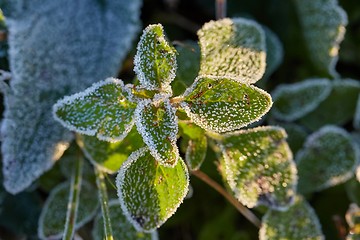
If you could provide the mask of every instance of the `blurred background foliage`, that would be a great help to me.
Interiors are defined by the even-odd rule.
[[[193,191],[192,197],[185,200],[174,216],[167,221],[159,230],[159,239],[188,240],[194,239],[205,240],[215,240],[220,239],[237,240],[258,239],[258,230],[232,207],[223,197],[197,179],[192,177],[191,184]],[[262,88],[270,93],[279,83],[294,83],[309,77],[328,77],[326,73],[318,72],[311,63],[306,49],[293,1],[275,0],[228,0],[228,17],[244,17],[253,19],[266,26],[278,35],[284,47],[284,61]],[[0,239],[31,239],[37,239],[37,219],[40,213],[42,204],[48,195],[50,189],[66,179],[66,168],[61,163],[57,163],[52,169],[41,177],[33,186],[22,193],[13,196],[0,189]],[[144,27],[152,23],[162,23],[169,38],[174,45],[183,43],[188,40],[197,40],[196,31],[205,23],[215,18],[215,4],[213,0],[144,0],[141,18]],[[352,179],[348,182],[308,196],[309,203],[313,206],[320,220],[326,239],[342,239],[347,233],[345,214],[351,202],[360,203],[360,187],[357,181]],[[347,12],[349,21],[344,41],[341,45],[337,70],[343,78],[349,78],[360,79],[360,4],[358,0],[339,0],[339,4]],[[1,17],[0,30],[0,69],[8,70],[6,28]],[[201,169],[218,182],[222,181],[217,169],[217,160],[214,152],[208,152],[206,160]],[[135,41],[134,46],[128,56],[118,77],[129,82],[134,78],[133,57],[135,53]],[[91,233],[92,223],[88,223],[78,232],[83,239],[91,239]],[[107,181],[110,198],[115,198],[114,179],[111,175]],[[264,213],[264,209],[258,207],[254,212],[260,217]],[[86,179],[94,179],[90,170]]]

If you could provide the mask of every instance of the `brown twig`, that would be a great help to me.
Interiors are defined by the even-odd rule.
[[[227,8],[227,4],[226,0],[216,0],[215,4],[216,4],[215,8],[216,14],[216,18],[217,20],[222,19],[226,17]]]
[[[221,185],[216,182],[203,172],[199,170],[195,171],[192,171],[192,174],[210,186],[219,193],[227,199],[241,214],[257,227],[260,228],[261,224],[261,222],[249,209],[244,206],[236,199],[225,190]]]

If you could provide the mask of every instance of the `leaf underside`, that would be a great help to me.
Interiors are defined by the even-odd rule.
[[[188,192],[189,180],[188,172],[183,160],[180,159],[174,167],[165,167],[159,164],[152,156],[147,148],[143,148],[130,155],[128,161],[124,163],[120,170],[116,180],[119,199],[124,213],[127,218],[134,226],[139,231],[150,232],[159,227],[176,211]]]

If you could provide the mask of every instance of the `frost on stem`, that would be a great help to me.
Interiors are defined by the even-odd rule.
[[[266,51],[265,34],[261,26],[254,21],[240,18],[229,19],[228,18],[217,21],[212,21],[204,25],[198,32],[199,40],[201,51],[200,75],[211,75],[223,77],[225,76],[235,78],[244,83],[254,83],[262,77],[265,71],[266,63]]]
[[[326,72],[332,76],[337,78],[338,74],[335,69],[338,58],[339,45],[344,38],[345,32],[345,28],[348,22],[346,13],[338,4],[338,0],[297,0],[295,1],[297,8],[299,17],[303,28],[303,32],[309,53],[314,65],[320,70]]]
[[[4,182],[5,188],[12,193],[20,192],[32,183],[35,179],[52,166],[54,162],[62,155],[72,137],[69,132],[53,120],[51,112],[52,105],[61,97],[81,90],[94,82],[116,74],[123,59],[138,29],[138,24],[140,1],[108,0],[105,5],[98,1],[85,0],[81,1],[65,0],[35,0],[33,1],[7,1],[3,9],[9,31],[9,56],[12,78],[10,82],[11,94],[5,95],[5,110],[1,128]]]
[[[243,204],[251,208],[259,205],[266,205],[273,209],[285,209],[291,204],[294,197],[297,181],[296,168],[291,151],[286,141],[286,134],[283,129],[276,127],[259,127],[256,128],[223,135],[224,139],[219,142],[222,150],[224,160],[223,173],[236,198]]]
[[[142,148],[130,155],[128,159],[121,167],[117,176],[116,183],[118,191],[118,195],[124,214],[129,221],[134,225],[135,229],[139,231],[150,232],[161,226],[167,219],[173,215],[187,194],[189,185],[189,180],[188,171],[185,164],[181,158],[174,167],[166,167],[159,164],[152,156],[147,148]]]

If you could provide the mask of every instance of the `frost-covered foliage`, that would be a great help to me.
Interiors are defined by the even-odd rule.
[[[10,82],[10,91],[5,96],[5,110],[1,128],[2,142],[4,185],[9,192],[16,193],[21,191],[28,186],[45,171],[52,167],[53,163],[62,155],[72,137],[71,133],[53,120],[50,108],[62,96],[82,90],[94,82],[116,74],[138,28],[140,1],[109,0],[105,1],[96,1],[90,0],[80,1],[64,0],[26,1],[1,1],[9,32],[9,55],[12,78]]]

